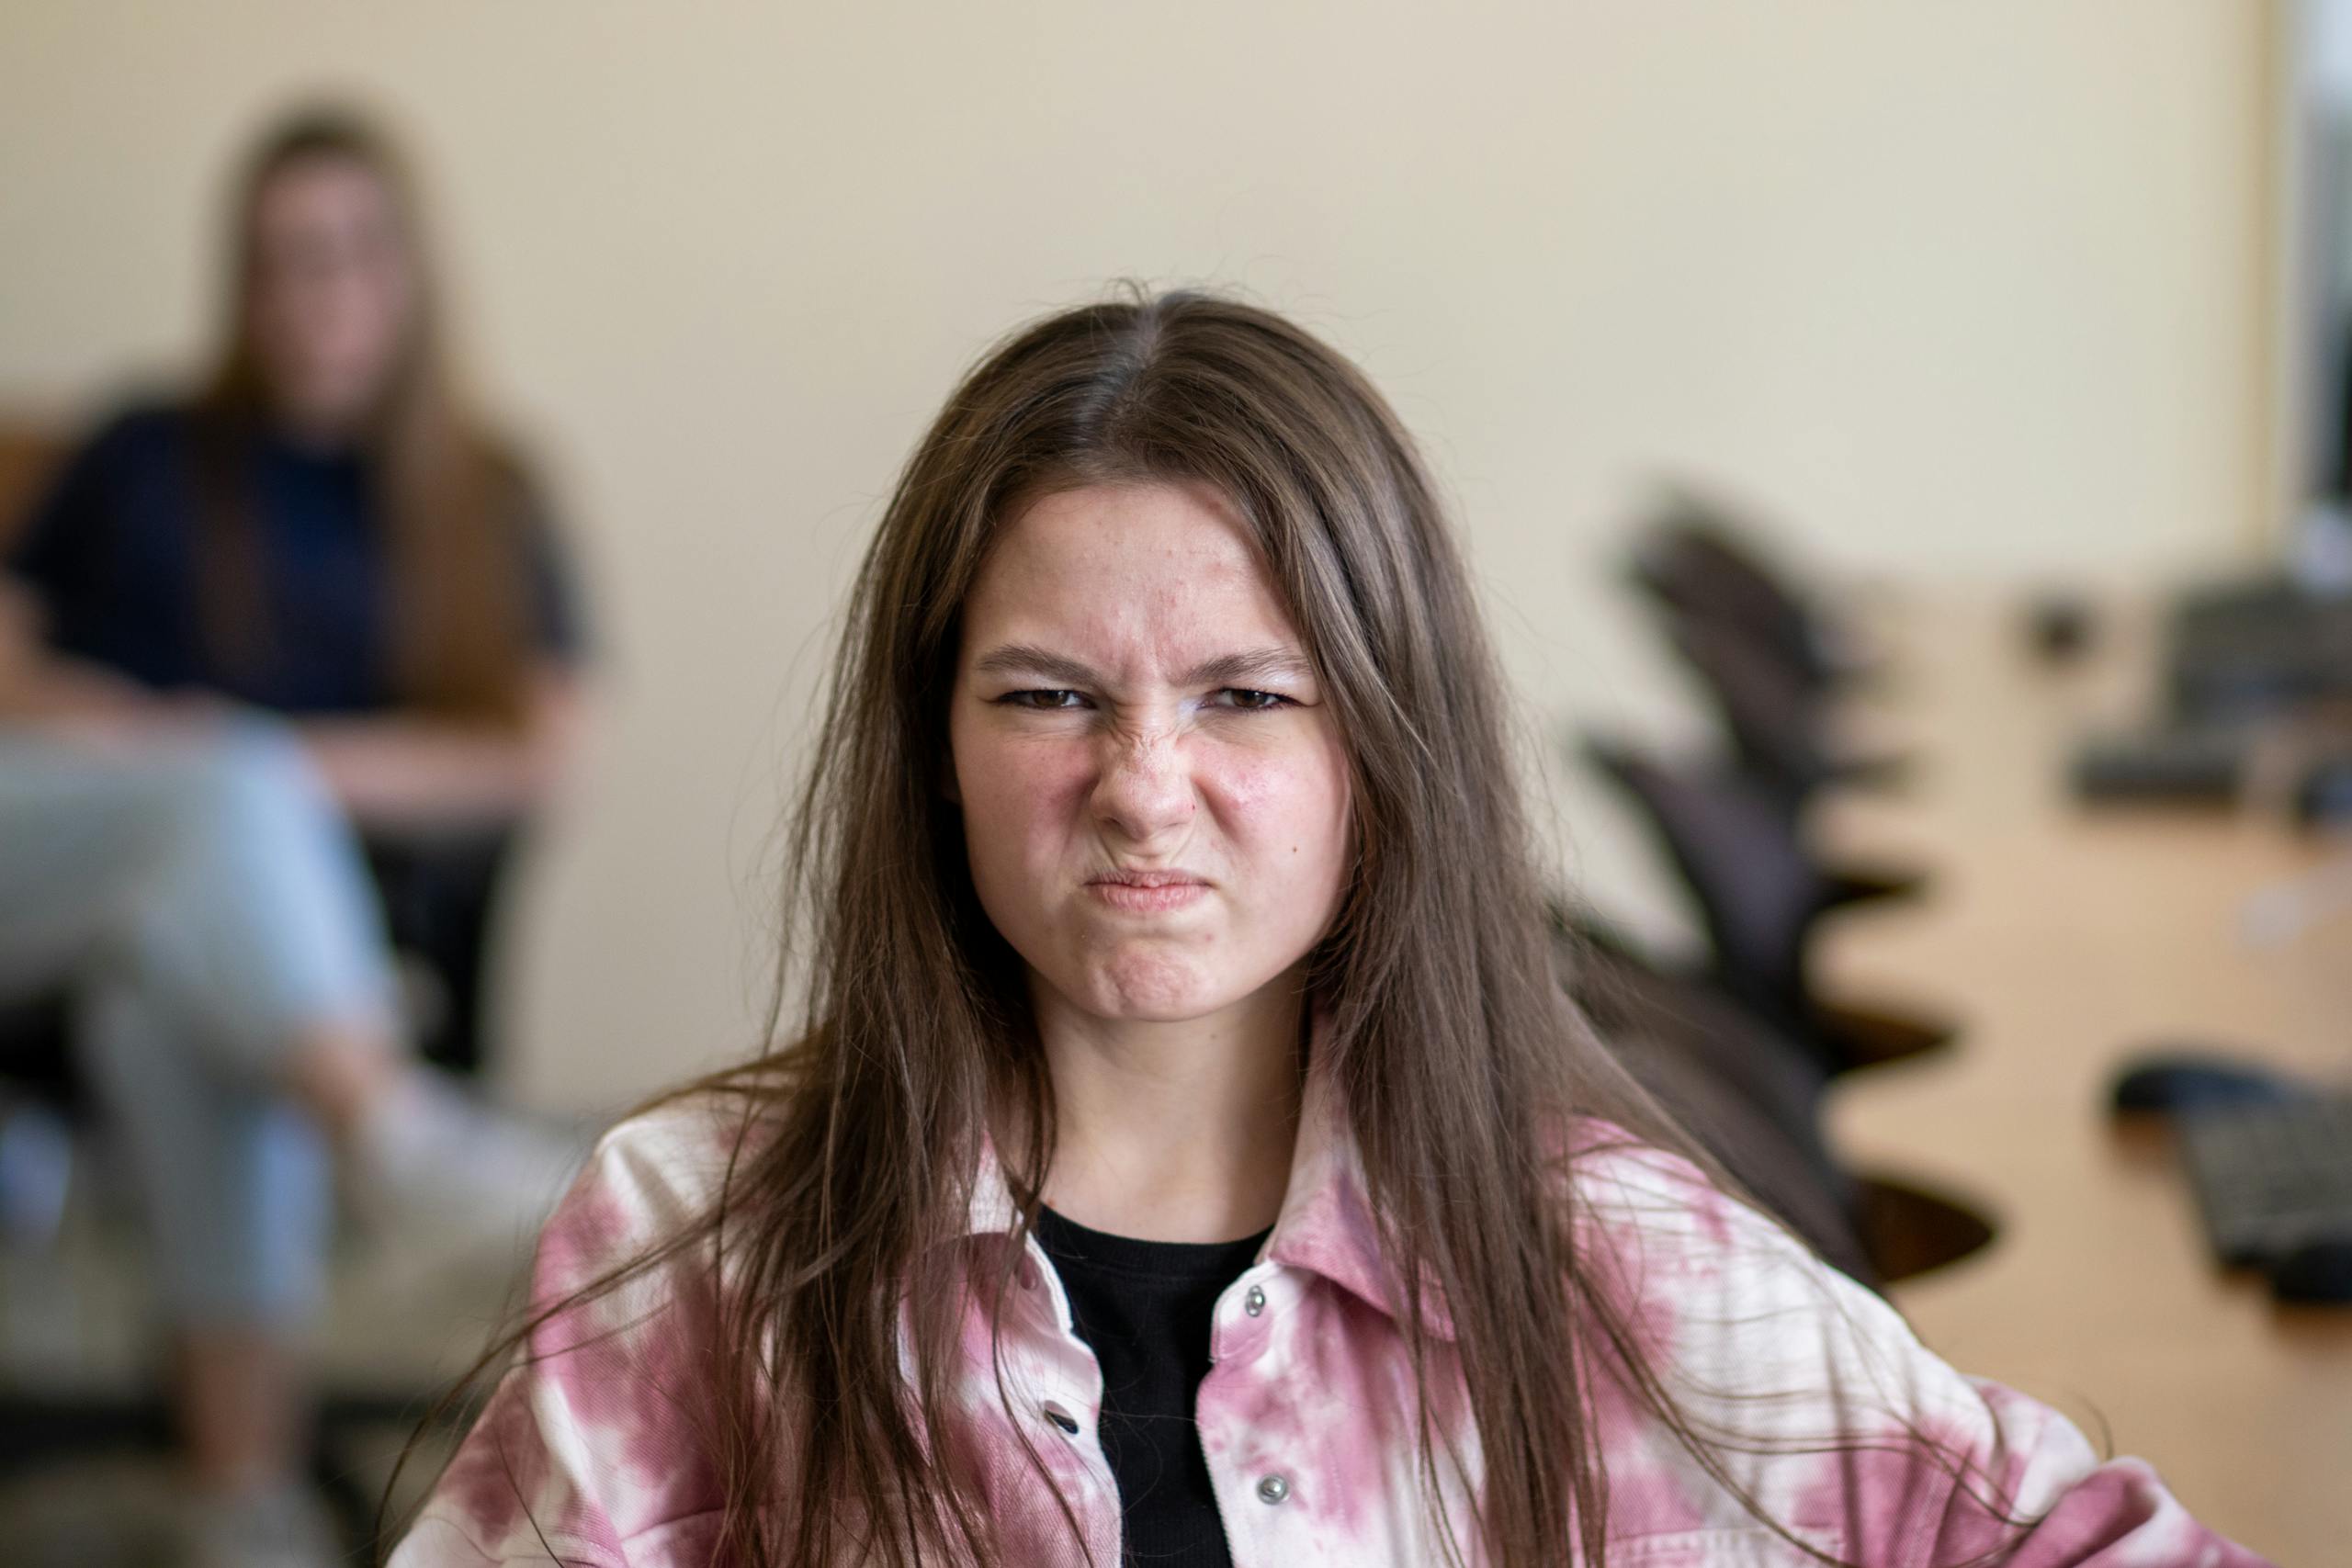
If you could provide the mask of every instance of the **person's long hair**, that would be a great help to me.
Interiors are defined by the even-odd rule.
[[[387,650],[397,700],[405,706],[480,721],[512,723],[521,712],[527,680],[527,590],[522,526],[533,500],[515,455],[469,413],[452,382],[440,297],[416,182],[392,141],[365,116],[345,107],[300,110],[265,134],[246,159],[232,197],[220,351],[195,403],[199,629],[218,669],[243,672],[271,660],[255,479],[254,449],[273,418],[273,396],[257,346],[254,320],[258,283],[257,209],[266,187],[283,171],[313,160],[336,160],[364,170],[384,190],[411,279],[408,313],[384,380],[365,414],[356,442],[390,571],[382,623],[393,645]]]
[[[1392,1291],[1423,1413],[1418,1427],[1423,1505],[1442,1516],[1447,1439],[1430,1412],[1466,1399],[1480,1460],[1474,1518],[1437,1519],[1456,1557],[1512,1568],[1603,1561],[1610,1499],[1593,1410],[1604,1377],[1660,1416],[1718,1482],[1745,1497],[1706,1435],[1679,1412],[1628,1315],[1574,1243],[1577,1201],[1558,1156],[1565,1118],[1596,1114],[1720,1174],[1629,1080],[1565,995],[1516,774],[1504,690],[1452,531],[1408,434],[1367,379],[1335,351],[1274,313],[1199,292],[1120,298],[1052,315],[1003,342],[960,384],[907,462],[860,571],[788,840],[786,976],[804,988],[797,1043],[685,1092],[732,1097],[747,1121],[715,1204],[700,1224],[538,1313],[477,1367],[495,1367],[539,1325],[662,1262],[719,1270],[716,1341],[695,1374],[720,1411],[707,1441],[725,1499],[714,1563],[1003,1563],[1004,1550],[959,1454],[953,1404],[963,1292],[927,1274],[966,1222],[971,1176],[990,1137],[1028,1229],[1055,1153],[1055,1101],[1019,961],[976,898],[958,812],[942,795],[961,609],[994,542],[1023,503],[1060,486],[1177,482],[1208,484],[1238,512],[1307,649],[1351,758],[1356,845],[1343,905],[1306,965],[1327,1052],[1394,1280],[1428,1280],[1451,1316],[1452,1345],[1433,1336],[1419,1289]],[[1022,1254],[1012,1247],[977,1265],[976,1298],[1001,1309]],[[912,1379],[900,1363],[901,1306],[911,1314]]]

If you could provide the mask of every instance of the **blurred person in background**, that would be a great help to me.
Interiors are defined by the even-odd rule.
[[[558,539],[529,476],[455,397],[413,186],[383,135],[353,113],[322,109],[282,123],[253,153],[235,199],[227,316],[217,366],[195,397],[119,412],[73,456],[14,539],[0,577],[0,992],[71,984],[85,1072],[124,1152],[149,1224],[187,1452],[195,1560],[245,1564],[322,1561],[326,1535],[300,1479],[306,1447],[299,1346],[322,1296],[325,1237],[337,1189],[356,1210],[510,1243],[560,1187],[568,1156],[561,1142],[483,1110],[412,1055],[360,835],[419,837],[515,820],[547,797],[572,752],[582,708],[581,629]]]

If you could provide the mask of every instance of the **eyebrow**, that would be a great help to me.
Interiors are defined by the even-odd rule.
[[[1186,686],[1216,685],[1250,687],[1255,682],[1306,681],[1311,674],[1311,666],[1302,654],[1289,648],[1270,647],[1220,655],[1203,661],[1179,676],[1178,683]],[[974,660],[973,672],[980,675],[1031,674],[1074,687],[1098,687],[1103,683],[1101,676],[1081,661],[1034,645],[1014,643],[1000,646]]]

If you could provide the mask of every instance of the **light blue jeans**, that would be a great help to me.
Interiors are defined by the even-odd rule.
[[[278,1089],[288,1052],[306,1029],[331,1022],[385,1028],[391,1015],[390,953],[355,836],[288,728],[265,716],[244,716],[130,751],[0,723],[0,997],[65,984],[74,989],[81,1059],[150,1223],[162,1310],[175,1325],[291,1325],[314,1309],[322,1294],[333,1194],[328,1153],[317,1125]]]

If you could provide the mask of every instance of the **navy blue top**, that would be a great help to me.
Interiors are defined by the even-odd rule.
[[[295,714],[366,713],[397,706],[389,610],[390,553],[359,455],[310,450],[268,434],[254,441],[252,477],[267,653],[246,667],[223,668],[207,646],[198,609],[197,554],[200,540],[194,418],[185,407],[150,404],[117,415],[71,457],[21,531],[4,568],[37,592],[49,616],[49,642],[58,652],[96,661],[154,688],[201,687],[274,710]],[[584,654],[580,610],[556,532],[532,499],[520,542],[527,581],[527,640],[541,656],[572,663]]]

